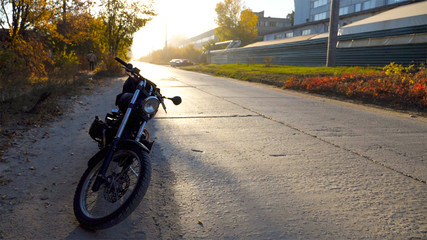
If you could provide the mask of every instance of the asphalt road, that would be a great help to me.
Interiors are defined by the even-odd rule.
[[[427,123],[421,119],[411,118],[409,114],[395,115],[382,111],[293,94],[268,87],[195,73],[153,66],[154,76],[165,95],[180,95],[183,99],[183,105],[169,107],[169,113],[159,115],[153,126],[162,158],[174,176],[170,186],[176,211],[171,216],[177,223],[180,233],[184,238],[233,239],[354,239],[368,238],[391,239],[427,238]],[[142,66],[142,69],[150,70],[152,66]]]
[[[408,114],[401,114],[299,94],[266,86],[210,76],[167,67],[137,63],[146,77],[156,82],[166,96],[180,95],[184,102],[178,106],[168,103],[168,115],[161,111],[149,125],[150,134],[156,142],[151,154],[153,169],[151,185],[141,205],[122,223],[104,231],[88,232],[79,227],[72,213],[72,197],[78,180],[85,168],[86,161],[98,150],[86,133],[94,115],[103,116],[113,106],[115,94],[121,90],[122,80],[116,80],[108,87],[101,87],[90,95],[73,98],[72,111],[47,127],[33,129],[15,140],[16,146],[5,153],[6,161],[0,164],[2,179],[14,180],[4,186],[0,186],[0,239],[248,239],[427,239],[427,121],[422,117],[413,118]]]

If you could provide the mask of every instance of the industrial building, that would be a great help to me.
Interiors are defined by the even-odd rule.
[[[285,30],[264,35],[264,41],[295,37],[328,32],[329,28],[330,7],[331,1],[329,0],[295,0],[295,7],[294,26]],[[420,1],[402,0],[340,0],[340,8],[339,12],[340,18],[339,23],[339,27],[342,27],[352,23],[394,8]]]
[[[360,65],[383,66],[393,62],[406,65],[427,61],[427,1],[406,1],[405,5],[402,0],[397,6],[358,21],[353,22],[340,27],[336,55],[336,65]],[[234,63],[263,63],[266,58],[273,59],[272,64],[310,66],[324,66],[326,61],[328,34],[324,32],[313,34],[303,34],[294,37],[254,43],[241,48],[211,51],[209,59],[211,63],[219,64]],[[312,26],[308,23],[302,24],[307,29],[319,24],[319,21],[314,21]],[[300,29],[295,26],[294,31]],[[314,6],[314,1],[309,1]]]

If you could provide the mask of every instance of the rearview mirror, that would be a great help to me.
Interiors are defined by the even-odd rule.
[[[169,99],[175,104],[173,105],[178,105],[182,103],[182,101],[181,97],[177,96],[176,96],[172,98],[167,98]]]

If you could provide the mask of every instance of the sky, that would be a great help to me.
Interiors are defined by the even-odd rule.
[[[215,19],[216,17],[215,7],[218,2],[222,2],[222,0],[154,0],[154,8],[158,14],[142,29],[134,34],[134,42],[132,47],[133,57],[136,58],[147,55],[152,51],[163,48],[165,44],[166,34],[169,39],[177,35],[182,35],[188,38],[193,37],[212,29],[216,27]],[[294,10],[294,0],[242,0],[245,6],[255,12],[264,11],[265,17],[275,17],[284,18]]]

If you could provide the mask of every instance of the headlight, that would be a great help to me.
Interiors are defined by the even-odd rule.
[[[160,102],[157,97],[152,96],[145,98],[142,104],[142,108],[145,113],[148,114],[155,114],[157,111],[159,107]]]

